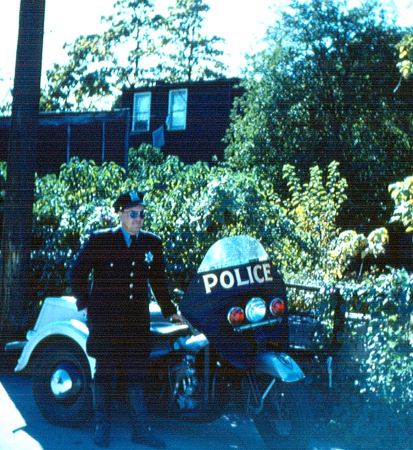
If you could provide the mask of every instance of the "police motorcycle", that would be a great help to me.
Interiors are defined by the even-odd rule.
[[[234,401],[234,397],[241,403],[246,413],[251,416],[263,440],[270,449],[297,448],[307,449],[312,430],[310,406],[304,387],[304,373],[296,362],[285,352],[288,348],[288,313],[286,287],[281,276],[260,243],[250,236],[243,235],[220,239],[208,250],[180,303],[180,309],[185,318],[208,339],[208,346],[204,346],[205,356],[205,387],[210,405],[219,405],[225,396],[233,396],[228,401]],[[206,378],[206,370],[210,371]]]
[[[269,448],[307,448],[312,428],[309,406],[304,387],[304,374],[298,365],[285,351],[288,346],[288,310],[285,284],[261,244],[249,235],[222,238],[210,247],[185,293],[180,293],[179,309],[188,321],[188,325],[171,324],[164,319],[156,303],[150,304],[152,349],[151,354],[151,381],[149,391],[149,405],[153,412],[173,419],[199,421],[215,420],[231,405],[242,406],[246,413],[251,416],[262,438]],[[41,413],[48,421],[63,426],[79,426],[92,417],[90,384],[95,368],[95,359],[86,354],[87,326],[85,312],[77,310],[74,297],[46,298],[33,330],[29,331],[25,342],[8,344],[9,350],[21,346],[22,350],[15,372],[27,370],[32,374],[32,388],[35,401]],[[122,401],[122,374],[119,374],[113,390],[114,397]]]

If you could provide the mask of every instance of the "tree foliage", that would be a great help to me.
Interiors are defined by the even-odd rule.
[[[10,99],[11,89],[9,89],[5,95],[3,99],[0,99],[0,116],[3,115],[11,115],[12,105]],[[0,78],[0,82],[3,82],[3,79]]]
[[[278,11],[279,19],[268,30],[263,51],[251,57],[245,83],[246,93],[238,102],[232,113],[231,125],[227,137],[226,159],[233,168],[260,165],[268,171],[280,174],[284,164],[293,164],[299,173],[305,173],[309,167],[316,164],[324,168],[333,160],[340,162],[340,172],[348,181],[347,202],[343,206],[339,224],[352,227],[364,224],[373,229],[390,217],[391,203],[387,194],[387,183],[403,178],[412,169],[411,146],[413,119],[410,105],[413,93],[410,85],[405,84],[394,93],[400,77],[396,68],[397,54],[395,46],[401,37],[401,30],[392,24],[376,2],[366,1],[359,7],[347,9],[345,2],[332,0],[315,0],[304,2],[293,0],[291,9]]]
[[[52,69],[47,71],[47,83],[42,104],[43,109],[50,110],[90,109],[105,97],[115,94],[125,85],[130,86],[142,80],[150,78],[151,69],[145,66],[145,61],[155,54],[157,49],[153,36],[157,29],[160,21],[160,16],[154,14],[154,3],[150,0],[117,0],[114,5],[115,13],[109,16],[100,18],[102,22],[107,24],[108,28],[101,34],[96,34],[78,37],[74,43],[64,45],[68,55],[68,62],[62,65],[55,63]]]
[[[174,82],[217,78],[228,68],[220,59],[225,53],[217,47],[224,40],[216,36],[208,37],[202,34],[202,28],[205,22],[205,15],[211,8],[202,0],[176,0],[175,5],[168,8],[168,14],[164,21],[164,33],[161,38],[162,46],[162,58],[161,73],[166,81]]]
[[[341,432],[345,430],[362,439],[366,448],[384,448],[388,443],[385,434],[391,431],[395,436],[393,444],[403,449],[412,427],[411,405],[413,394],[412,376],[413,370],[413,361],[411,357],[413,349],[412,325],[411,318],[413,311],[413,276],[405,268],[397,269],[388,266],[386,271],[380,272],[375,269],[347,277],[340,282],[339,289],[345,300],[341,307],[342,313],[354,318],[346,323],[346,333],[351,339],[344,343],[343,354],[351,354],[354,366],[361,370],[352,374],[354,383],[352,412],[342,416],[341,422],[335,425]],[[412,176],[389,186],[389,191],[394,202],[394,209],[391,221],[402,223],[408,232],[413,230],[413,185]],[[341,234],[349,244],[346,249],[351,252],[361,252],[362,256],[369,252],[376,257],[386,240],[386,229],[378,229],[371,233],[368,242],[351,230]],[[371,424],[367,435],[359,424],[367,422]],[[343,395],[347,395],[343,391],[347,388],[344,383],[339,388]],[[349,401],[343,397],[344,403]]]
[[[98,166],[93,162],[74,158],[67,164],[62,164],[59,175],[51,174],[36,179],[36,188],[32,242],[32,266],[33,284],[37,290],[37,297],[41,299],[48,295],[62,295],[68,293],[67,271],[75,255],[93,230],[118,225],[118,219],[111,206],[120,192],[135,189],[145,192],[148,212],[144,226],[161,236],[165,244],[165,251],[168,262],[167,269],[171,287],[186,288],[208,248],[219,238],[233,235],[248,234],[260,240],[283,274],[286,281],[303,283],[333,285],[347,275],[350,262],[356,257],[376,256],[383,251],[387,236],[384,229],[375,230],[367,237],[352,230],[342,231],[334,224],[345,199],[346,182],[340,175],[337,162],[332,162],[325,171],[316,166],[311,167],[307,183],[300,178],[293,166],[284,165],[283,176],[286,188],[282,194],[276,193],[277,179],[269,178],[264,170],[257,168],[234,172],[223,164],[214,166],[201,162],[186,166],[175,156],[164,156],[161,150],[145,144],[138,149],[131,149],[129,155],[129,170],[126,179],[124,170],[113,162]],[[6,164],[0,163],[0,189],[6,178]],[[303,300],[297,298],[297,304],[304,305]],[[0,190],[0,202],[5,192]]]
[[[365,274],[361,280],[349,280],[341,286],[341,291],[346,300],[342,310],[353,315],[354,319],[347,324],[347,331],[351,338],[350,344],[342,350],[353,356],[353,364],[360,368],[360,372],[354,374],[356,394],[361,395],[357,401],[358,405],[354,402],[351,417],[344,418],[340,426],[347,431],[351,429],[354,434],[364,435],[365,431],[354,424],[371,423],[369,434],[382,430],[374,436],[366,436],[365,448],[385,448],[388,443],[385,435],[387,431],[399,429],[394,435],[394,447],[403,448],[412,423],[411,408],[413,394],[412,373],[413,375],[411,317],[413,310],[413,299],[412,295],[413,281],[412,275],[405,270],[390,269],[387,273],[378,274]],[[384,416],[390,418],[384,421]]]
[[[389,191],[395,204],[395,208],[391,220],[393,222],[398,221],[402,222],[405,227],[407,232],[413,232],[413,176],[408,176],[402,181],[397,182],[389,186]]]
[[[406,33],[401,40],[396,46],[399,52],[399,58],[398,67],[403,78],[408,79],[412,75],[413,71],[413,33],[410,29],[410,32]]]
[[[153,83],[157,80],[176,81],[183,81],[215,78],[224,72],[226,66],[218,60],[224,53],[217,48],[222,39],[215,36],[209,37],[201,33],[205,19],[204,15],[210,8],[201,0],[176,0],[176,4],[168,8],[168,15],[164,17],[155,11],[155,3],[151,0],[117,0],[114,5],[114,13],[107,17],[102,17],[102,21],[107,27],[103,33],[77,37],[76,42],[63,46],[67,50],[68,60],[64,65],[55,63],[52,69],[47,70],[47,84],[42,96],[41,109],[49,110],[95,109],[105,101],[110,102],[120,93],[122,88]]]
[[[110,197],[118,195],[126,188],[123,178],[124,170],[114,163],[104,163],[100,168],[92,161],[83,161],[73,158],[68,165],[64,164],[58,176],[52,174],[36,179],[36,188],[34,210],[35,221],[33,229],[32,246],[32,269],[34,284],[38,288],[37,297],[43,298],[48,295],[62,295],[67,293],[68,285],[67,273],[74,255],[78,252],[83,241],[93,229],[115,225],[116,217],[111,207]]]
[[[172,287],[184,288],[188,284],[209,246],[221,237],[240,234],[249,234],[258,238],[282,271],[286,280],[330,284],[341,279],[351,258],[357,253],[378,251],[373,239],[363,237],[363,244],[354,253],[348,250],[352,240],[343,240],[342,234],[335,224],[335,219],[345,198],[346,181],[339,175],[337,163],[331,163],[325,173],[318,167],[311,168],[308,182],[302,182],[292,166],[284,166],[284,180],[289,189],[281,196],[275,190],[276,180],[267,177],[266,172],[258,169],[234,172],[223,165],[210,167],[207,163],[185,165],[175,156],[164,156],[160,150],[144,144],[138,149],[130,149],[128,177],[124,179],[124,170],[113,163],[98,166],[92,161],[79,161],[76,157],[62,167],[59,175],[49,175],[37,179],[32,263],[35,285],[39,287],[39,297],[67,293],[67,269],[77,251],[93,229],[117,225],[117,217],[110,205],[121,191],[136,189],[146,192],[147,214],[145,226],[163,238],[168,264],[168,276]]]

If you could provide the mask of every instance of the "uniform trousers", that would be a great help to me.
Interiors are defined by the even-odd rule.
[[[131,348],[130,344],[125,344],[121,345],[108,345],[106,351],[102,351],[96,357],[96,368],[94,378],[94,382],[100,384],[111,385],[116,377],[118,381],[122,379],[129,385],[133,386],[136,385],[145,386],[148,379],[148,352],[144,352]]]

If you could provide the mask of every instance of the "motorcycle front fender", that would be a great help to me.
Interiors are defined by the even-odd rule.
[[[287,383],[299,381],[305,378],[305,375],[297,363],[288,355],[282,352],[271,352],[269,351],[258,354],[255,360],[255,368],[258,373],[264,373],[279,379],[282,381]]]

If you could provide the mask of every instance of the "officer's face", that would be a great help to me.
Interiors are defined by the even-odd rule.
[[[119,212],[119,216],[122,226],[126,231],[132,235],[136,235],[142,227],[144,219],[142,216],[142,212],[144,212],[144,206],[140,205],[131,208],[125,209]]]

